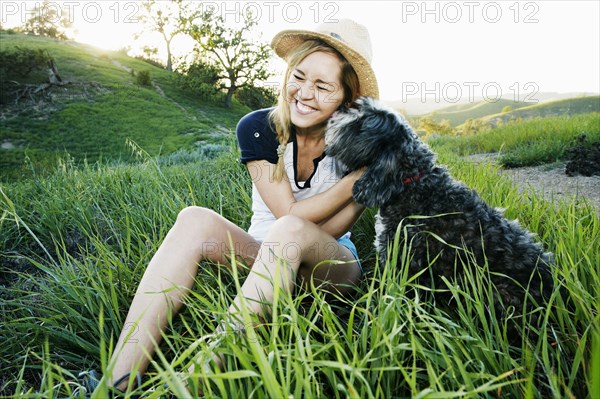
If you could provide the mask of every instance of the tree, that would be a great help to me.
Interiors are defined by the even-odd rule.
[[[187,14],[187,7],[182,0],[159,1],[151,0],[143,3],[144,13],[139,18],[144,30],[136,36],[140,36],[145,31],[158,32],[162,37],[165,43],[167,52],[166,69],[173,72],[173,60],[171,45],[173,39],[178,35],[184,32],[184,25],[188,18]]]
[[[146,45],[142,47],[142,51],[145,59],[150,61],[155,62],[162,66],[158,58],[158,48],[156,47]]]
[[[269,46],[264,43],[253,42],[247,37],[257,23],[250,14],[244,15],[242,25],[239,29],[226,26],[226,22],[222,16],[209,11],[196,13],[189,21],[186,31],[195,41],[195,52],[205,63],[215,66],[220,72],[217,77],[221,83],[219,89],[226,90],[225,103],[226,108],[231,108],[234,93],[241,88],[254,86],[256,81],[264,81],[271,75],[267,68],[268,62],[271,55]]]
[[[270,107],[276,104],[278,95],[277,91],[271,87],[258,87],[252,86],[242,88],[235,93],[235,96],[239,102],[254,110]]]
[[[199,59],[190,64],[183,63],[177,68],[182,72],[176,75],[177,79],[176,80],[180,87],[186,90],[190,90],[206,99],[215,99],[220,90],[219,87],[219,76],[220,70],[212,64],[208,64]]]
[[[70,17],[69,8],[65,9],[59,7],[56,2],[50,3],[49,0],[46,0],[40,5],[36,3],[32,17],[26,21],[23,27],[19,29],[21,32],[35,35],[42,36],[63,40],[68,40],[66,30],[72,27],[72,22]]]

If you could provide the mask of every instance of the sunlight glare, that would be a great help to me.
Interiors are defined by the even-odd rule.
[[[74,40],[78,42],[89,44],[105,50],[112,50],[116,51],[131,45],[132,40],[135,30],[135,26],[130,26],[123,24],[114,24],[92,23],[84,22],[79,24],[75,23]]]

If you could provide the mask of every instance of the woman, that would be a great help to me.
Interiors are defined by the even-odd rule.
[[[243,117],[236,128],[241,150],[241,162],[247,165],[253,182],[253,216],[248,233],[212,210],[192,206],[181,211],[175,223],[151,261],[141,280],[120,335],[112,361],[114,365],[110,381],[117,389],[126,389],[132,372],[143,373],[167,324],[169,311],[179,311],[184,297],[193,286],[200,261],[205,260],[227,264],[231,243],[238,259],[252,266],[239,295],[229,309],[231,317],[228,321],[241,329],[240,305],[247,306],[251,312],[261,315],[263,301],[272,302],[274,282],[263,276],[274,276],[277,266],[285,265],[288,272],[280,272],[282,286],[290,292],[297,274],[305,281],[312,279],[326,288],[344,294],[360,279],[362,272],[356,251],[348,232],[365,208],[352,200],[352,186],[362,173],[355,172],[343,177],[337,175],[332,159],[325,155],[324,131],[328,118],[342,105],[349,106],[360,94],[378,98],[377,82],[370,64],[370,39],[365,27],[350,20],[341,20],[337,23],[324,24],[316,31],[284,31],[275,36],[271,44],[276,53],[287,61],[288,66],[280,99],[276,108],[256,111]],[[314,267],[324,260],[340,260],[345,262],[324,264]],[[98,374],[86,373],[89,380],[98,379]],[[135,332],[135,341],[129,339]]]

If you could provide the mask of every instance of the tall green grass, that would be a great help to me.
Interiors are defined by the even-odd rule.
[[[270,317],[260,321],[246,314],[246,325],[256,325],[240,334],[230,332],[212,344],[225,358],[224,372],[186,371],[196,354],[207,352],[207,343],[199,338],[215,331],[246,272],[215,265],[203,265],[184,312],[173,318],[141,388],[125,394],[141,393],[144,397],[190,397],[189,388],[199,386],[208,397],[291,397],[380,398],[403,397],[443,398],[460,397],[592,397],[600,391],[599,381],[600,309],[599,243],[600,223],[596,210],[583,200],[565,200],[555,205],[530,192],[524,196],[492,166],[467,164],[447,151],[440,151],[440,161],[449,165],[454,175],[481,193],[491,205],[505,208],[505,214],[530,228],[557,258],[556,277],[567,296],[555,295],[544,315],[538,338],[511,347],[501,325],[490,320],[485,304],[491,294],[485,268],[475,266],[465,286],[448,285],[455,306],[452,313],[427,301],[404,272],[411,248],[395,245],[391,262],[379,269],[373,249],[373,210],[367,212],[352,231],[368,275],[351,298],[328,298],[316,287],[297,288],[294,296],[277,290]],[[105,372],[129,304],[142,273],[181,208],[192,204],[210,207],[246,229],[251,211],[250,180],[233,150],[213,159],[160,162],[145,155],[142,165],[72,167],[65,162],[53,177],[1,186],[0,251],[2,258],[0,305],[0,396],[27,398],[50,398],[74,395],[76,372],[94,367]],[[96,397],[103,397],[107,388],[104,383]]]
[[[501,126],[487,130],[476,135],[455,137],[445,136],[430,139],[430,144],[439,150],[447,149],[456,152],[461,155],[477,153],[500,153],[499,162],[503,165],[509,167],[529,166],[540,165],[565,160],[567,150],[576,144],[576,138],[580,135],[585,134],[589,143],[600,141],[600,114],[596,112],[587,114],[568,116],[558,116],[515,121],[509,122]]]

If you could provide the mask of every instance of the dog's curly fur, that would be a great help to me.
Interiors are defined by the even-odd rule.
[[[445,168],[436,164],[435,155],[426,144],[421,141],[402,117],[379,102],[367,97],[360,97],[351,108],[343,108],[336,112],[329,121],[325,135],[326,153],[336,159],[347,172],[367,167],[366,171],[353,187],[353,196],[356,201],[369,207],[379,207],[376,224],[376,247],[381,263],[385,264],[388,254],[388,244],[393,242],[400,222],[407,233],[399,238],[408,240],[413,251],[409,266],[409,276],[431,269],[419,277],[420,284],[445,288],[442,277],[454,282],[473,261],[482,266],[487,264],[497,294],[493,304],[497,316],[505,316],[509,307],[514,307],[514,315],[523,315],[526,289],[537,304],[542,305],[553,290],[552,255],[545,252],[540,244],[534,241],[533,235],[524,229],[515,221],[509,221],[497,210],[490,207],[475,192],[453,178]]]

